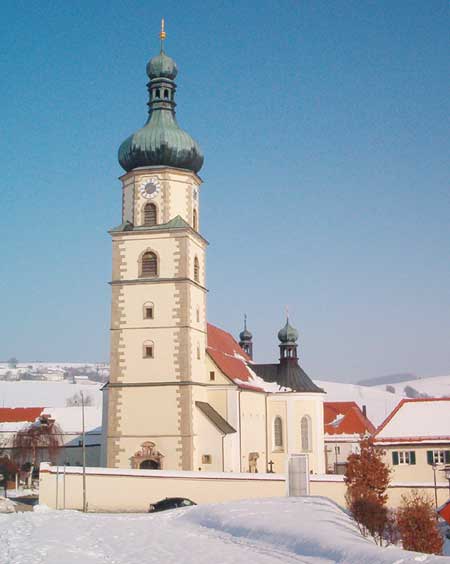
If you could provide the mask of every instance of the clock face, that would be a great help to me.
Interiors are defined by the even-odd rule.
[[[158,194],[160,190],[160,186],[159,182],[157,178],[152,178],[144,180],[141,184],[140,189],[141,194],[144,198],[149,199],[154,198]]]

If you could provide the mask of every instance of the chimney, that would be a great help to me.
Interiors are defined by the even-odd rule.
[[[366,417],[367,419],[367,412],[366,405],[362,405],[362,412],[365,418]]]

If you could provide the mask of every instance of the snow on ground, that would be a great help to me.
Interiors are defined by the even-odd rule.
[[[378,388],[345,383],[314,380],[314,383],[325,390],[326,394],[324,401],[334,402],[345,401],[355,401],[361,409],[364,404],[367,409],[367,416],[372,423],[376,426],[380,425],[401,400],[404,396],[400,394],[394,394]]]
[[[42,406],[65,407],[68,400],[82,391],[86,398],[91,398],[93,406],[102,406],[102,393],[100,390],[103,384],[97,383],[80,383],[33,381],[6,381],[0,380],[0,407],[37,407]]]
[[[11,513],[15,512],[15,505],[11,500],[4,497],[0,496],[0,513]]]
[[[148,563],[169,564],[247,564],[251,562],[258,564],[405,564],[423,562],[429,564],[450,563],[450,559],[404,551],[398,548],[380,548],[361,536],[349,517],[326,498],[287,498],[245,501],[175,510],[154,514],[84,514],[72,511],[21,513],[10,515],[0,515],[0,564],[144,564]]]
[[[450,375],[446,376],[428,377],[411,380],[393,384],[389,384],[395,389],[396,394],[397,393],[405,396],[404,388],[409,385],[420,393],[424,393],[431,397],[441,397],[445,396],[450,397]],[[385,391],[386,385],[380,385],[375,388]]]

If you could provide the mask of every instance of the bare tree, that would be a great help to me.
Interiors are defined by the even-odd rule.
[[[44,459],[52,462],[56,462],[57,454],[63,443],[62,438],[62,431],[58,424],[54,420],[43,414],[33,423],[18,431],[15,435],[12,442],[14,460],[20,464],[29,463],[35,467]]]

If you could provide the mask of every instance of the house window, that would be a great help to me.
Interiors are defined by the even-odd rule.
[[[194,280],[197,282],[199,282],[199,262],[198,257],[195,257],[194,260]]]
[[[427,460],[428,464],[433,465],[431,464],[437,465],[450,464],[450,450],[431,450],[427,452]]]
[[[198,229],[197,215],[197,211],[195,208],[193,211],[193,229],[196,230]]]
[[[281,449],[283,446],[283,430],[282,421],[281,417],[277,416],[274,421],[274,447],[277,449]]]
[[[215,381],[215,373],[214,371],[210,371],[209,375],[210,379],[210,381]]]
[[[157,224],[157,209],[155,204],[151,203],[146,203],[144,207],[144,226],[153,226]]]
[[[150,251],[143,253],[141,261],[141,277],[154,277],[158,276],[158,260],[156,254]]]
[[[143,313],[144,320],[145,319],[154,319],[154,306],[152,302],[148,302],[144,304]]]
[[[393,465],[416,465],[416,458],[415,451],[392,451],[392,461]]]
[[[311,422],[309,416],[306,415],[301,418],[301,447],[303,451],[311,451]]]
[[[203,455],[202,456],[202,464],[211,464],[212,462],[212,456],[209,454],[205,454]]]
[[[154,343],[151,341],[145,341],[143,344],[143,357],[149,359],[155,358],[154,357]]]

